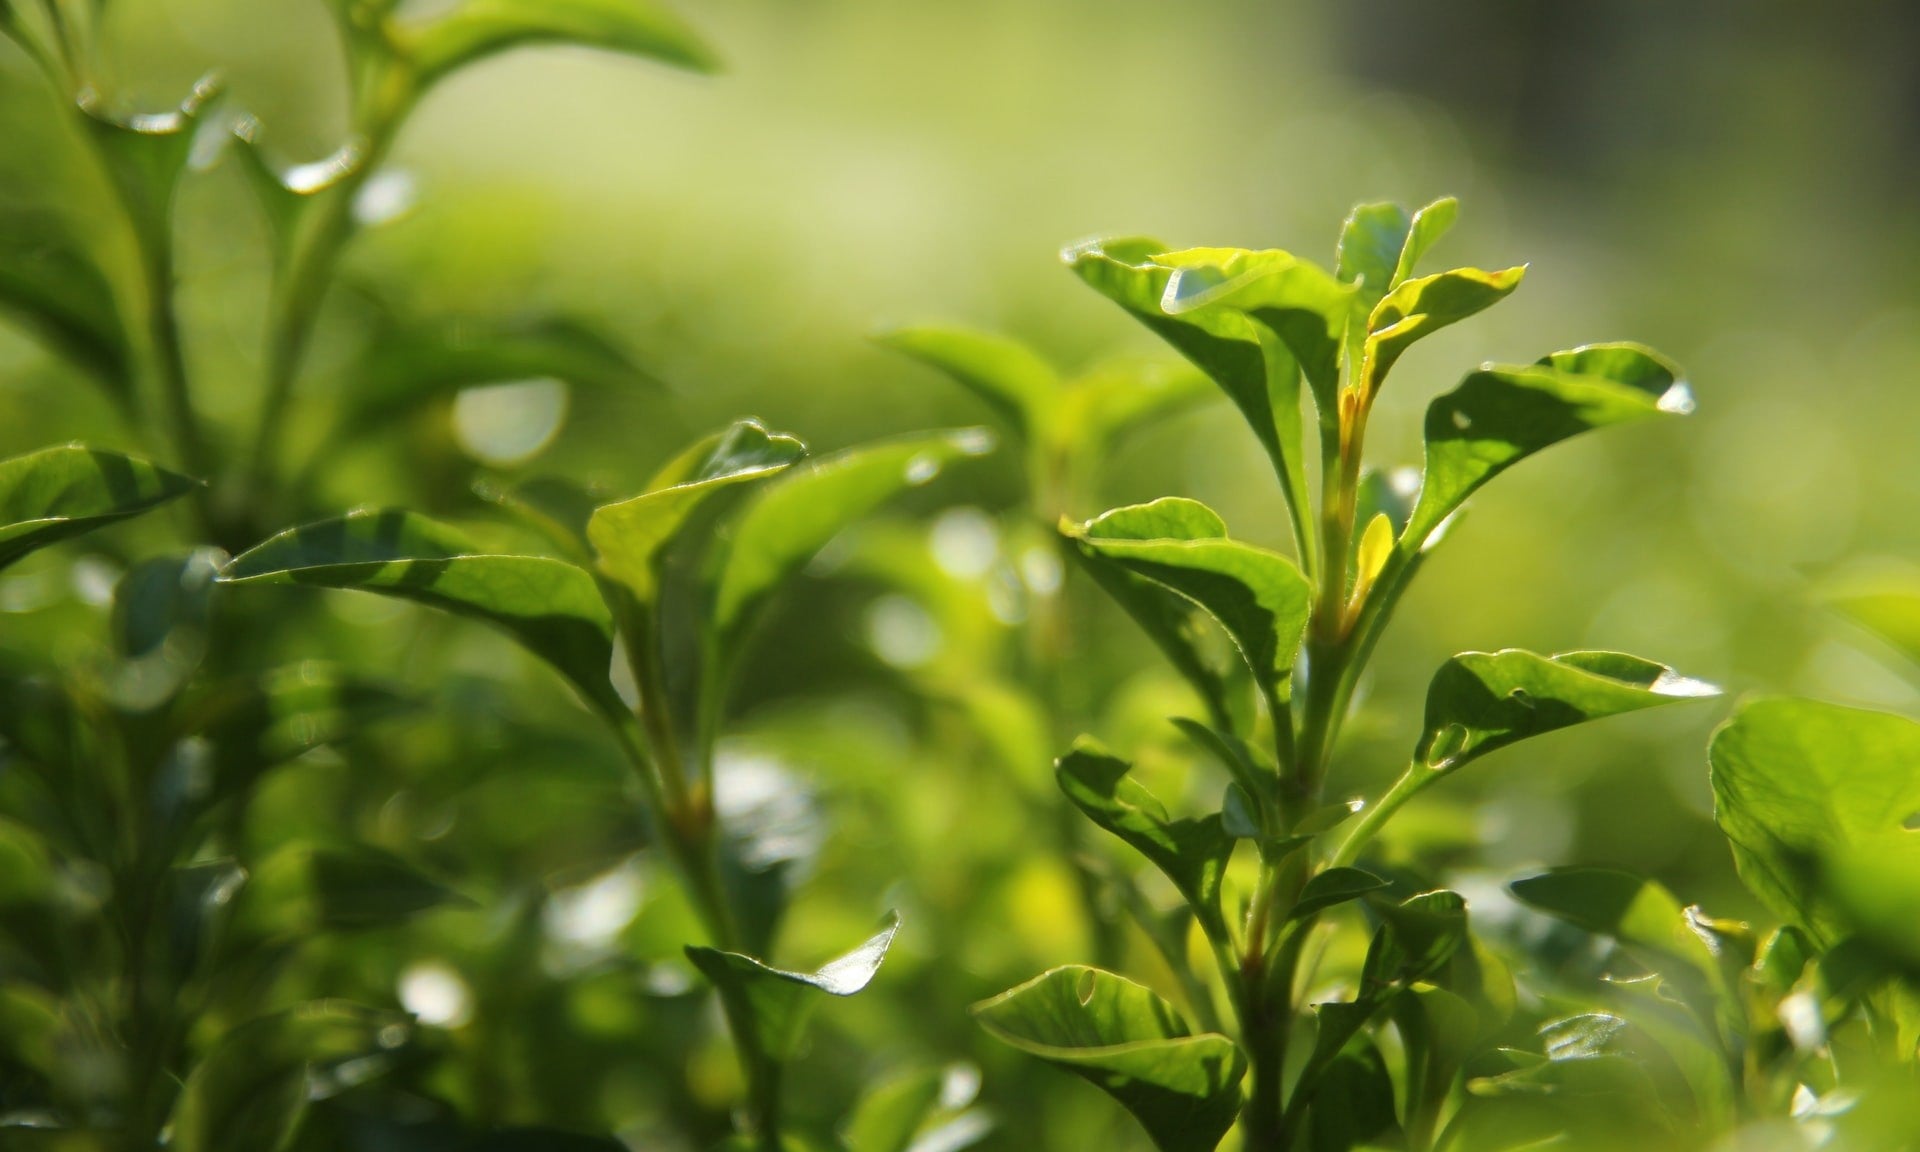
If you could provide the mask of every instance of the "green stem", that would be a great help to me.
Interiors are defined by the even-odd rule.
[[[1332,859],[1331,867],[1351,866],[1366,846],[1405,803],[1445,772],[1445,767],[1430,768],[1414,762],[1377,802],[1365,810]]]

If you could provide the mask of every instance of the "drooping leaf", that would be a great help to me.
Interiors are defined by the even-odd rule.
[[[772,1061],[783,1062],[796,1055],[807,1021],[821,994],[848,997],[864,989],[876,974],[899,927],[899,915],[890,911],[879,932],[853,951],[808,974],[774,968],[752,957],[703,946],[687,946],[686,955],[716,988],[736,1042]]]
[[[462,0],[451,10],[427,20],[396,22],[389,33],[411,57],[425,84],[492,54],[533,43],[573,43],[641,56],[700,71],[711,71],[718,65],[714,54],[686,23],[658,0]]]
[[[1150,504],[1115,510],[1084,524],[1063,529],[1078,547],[1183,596],[1200,606],[1227,632],[1246,661],[1265,698],[1277,709],[1284,703],[1298,647],[1311,610],[1311,586],[1295,565],[1283,555],[1231,540],[1218,516],[1195,501],[1166,498]]]
[[[1524,903],[1593,932],[1612,937],[1641,954],[1656,958],[1655,968],[1669,968],[1663,961],[1678,961],[1683,969],[1670,975],[1691,975],[1715,990],[1723,987],[1720,963],[1712,948],[1692,927],[1677,900],[1660,884],[1618,870],[1569,866],[1513,882],[1510,890]]]
[[[1480,756],[1526,738],[1584,722],[1656,706],[1717,695],[1717,687],[1679,675],[1666,666],[1617,652],[1570,652],[1548,657],[1513,648],[1492,653],[1468,652],[1452,657],[1434,676],[1428,692],[1423,733],[1414,753],[1416,761],[1438,772],[1450,771]]]
[[[592,576],[577,566],[546,557],[478,554],[460,533],[424,517],[398,510],[365,510],[283,532],[233,559],[220,576],[226,584],[297,584],[360,590],[411,600],[495,624],[564,674],[592,703],[616,716],[625,711],[609,680],[614,625]]]
[[[1364,388],[1368,395],[1375,394],[1399,357],[1415,342],[1436,331],[1478,313],[1511,294],[1525,275],[1525,266],[1494,272],[1471,269],[1460,269],[1411,280],[1397,286],[1375,306],[1370,317],[1363,358],[1365,366]]]
[[[1484,483],[1527,456],[1590,429],[1690,411],[1692,402],[1684,386],[1676,382],[1658,390],[1642,389],[1633,378],[1575,373],[1548,366],[1520,368],[1488,367],[1470,374],[1457,389],[1432,401],[1425,418],[1426,468],[1421,494],[1402,538],[1403,550],[1418,552],[1441,522]],[[1640,377],[1641,382],[1652,384],[1657,378]],[[1597,357],[1578,361],[1598,364]]]
[[[1092,820],[1137,850],[1169,878],[1181,892],[1213,939],[1226,939],[1220,904],[1220,885],[1233,842],[1222,827],[1220,815],[1175,820],[1149,791],[1128,777],[1132,765],[1109,754],[1084,736],[1056,765],[1056,775],[1063,793]]]
[[[1245,1069],[1244,1057],[1229,1038],[1212,1033],[1195,1036],[1179,1013],[1155,992],[1111,973],[1081,965],[1055,969],[972,1008],[975,1016],[995,1038],[1081,1076],[1102,1089],[1133,1114],[1162,1152],[1211,1152],[1233,1123],[1240,1104],[1239,1084]]]
[[[1146,238],[1090,241],[1064,250],[1062,258],[1085,283],[1123,308],[1186,357],[1217,384],[1236,405],[1268,455],[1304,539],[1311,540],[1311,510],[1306,482],[1297,361],[1280,339],[1239,313],[1226,308],[1206,307],[1170,314],[1162,309],[1174,271],[1153,261],[1167,246]]]
[[[717,555],[712,580],[713,604],[709,630],[711,652],[735,653],[761,608],[777,587],[845,528],[897,494],[929,482],[946,465],[990,450],[993,438],[982,429],[963,429],[899,438],[811,459],[765,487],[734,522],[730,543]]]
[[[756,421],[745,420],[701,441],[668,465],[643,494],[596,509],[587,525],[587,535],[597,553],[602,571],[631,592],[642,605],[657,600],[659,568],[663,552],[704,502],[724,492],[774,476],[804,456],[805,444],[792,436],[770,433]]]
[[[291,1136],[311,1098],[326,1095],[330,1073],[349,1064],[360,1079],[406,1042],[412,1022],[407,1016],[338,1001],[320,1001],[242,1024],[223,1037],[188,1076],[173,1115],[169,1148],[184,1152],[232,1152],[239,1149],[279,1149]]]
[[[8,566],[37,549],[138,514],[193,490],[199,483],[141,459],[74,444],[45,449],[0,462],[0,569]]]
[[[1853,918],[1831,898],[1819,875],[1823,862],[1911,837],[1905,823],[1920,810],[1920,723],[1896,715],[1792,698],[1762,698],[1743,705],[1715,734],[1709,752],[1716,820],[1730,842],[1741,879],[1774,913],[1808,931],[1822,946],[1831,947],[1846,933]]]
[[[1062,382],[1053,367],[1023,343],[1001,336],[962,328],[924,326],[892,330],[879,338],[881,343],[942,371],[989,406],[1017,433],[1031,440],[1046,425],[1062,391]]]

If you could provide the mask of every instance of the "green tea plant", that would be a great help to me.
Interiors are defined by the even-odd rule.
[[[1898,715],[1791,697],[1766,696],[1745,700],[1713,736],[1709,755],[1716,816],[1742,881],[1780,926],[1765,931],[1686,907],[1658,882],[1607,869],[1562,869],[1517,881],[1513,894],[1538,910],[1612,942],[1600,1004],[1584,1015],[1586,1067],[1574,1069],[1551,1062],[1513,1072],[1487,1090],[1542,1093],[1562,1104],[1579,1077],[1597,1108],[1590,1146],[1623,1137],[1617,1109],[1638,1099],[1640,1129],[1656,1142],[1693,1132],[1693,1145],[1716,1138],[1754,1140],[1769,1148],[1908,1149],[1920,1135],[1912,1111],[1920,1017],[1913,925],[1917,869],[1910,833],[1920,801],[1920,724]],[[1849,584],[1829,598],[1833,606],[1911,660],[1920,600],[1905,580]],[[1570,973],[1558,980],[1568,995],[1590,995]],[[1518,1131],[1540,1130],[1544,1116],[1520,1121]]]
[[[1654,662],[1612,652],[1463,652],[1435,674],[1409,768],[1386,793],[1366,804],[1326,803],[1328,769],[1358,681],[1402,593],[1469,496],[1524,457],[1592,428],[1680,414],[1692,405],[1677,368],[1638,344],[1601,344],[1550,354],[1532,365],[1480,367],[1427,409],[1425,471],[1416,493],[1362,467],[1368,417],[1393,365],[1419,339],[1495,304],[1519,285],[1524,268],[1414,275],[1416,265],[1454,220],[1455,202],[1443,199],[1412,214],[1393,204],[1361,205],[1345,224],[1333,273],[1281,251],[1174,249],[1150,240],[1098,241],[1070,248],[1063,258],[1080,277],[1183,353],[1233,400],[1270,458],[1292,526],[1295,558],[1230,538],[1220,517],[1198,502],[1173,496],[1059,526],[1087,572],[1137,621],[1191,685],[1205,715],[1175,721],[1229,773],[1221,809],[1202,816],[1174,816],[1129,775],[1129,763],[1084,738],[1056,764],[1058,784],[1077,809],[1148,859],[1170,881],[1206,942],[1237,1033],[1194,1032],[1182,1013],[1149,989],[1096,967],[1059,967],[975,1008],[993,1035],[1098,1084],[1131,1112],[1162,1149],[1212,1149],[1236,1122],[1247,1149],[1344,1148],[1390,1140],[1421,1150],[1448,1145],[1443,1123],[1456,1111],[1463,1060],[1500,1014],[1498,962],[1467,935],[1465,900],[1447,890],[1409,893],[1362,865],[1377,834],[1408,800],[1482,756],[1537,734],[1714,692]],[[1356,902],[1377,923],[1347,999],[1306,1006],[1329,942],[1319,923]],[[1399,1077],[1390,1076],[1372,1025],[1392,1019],[1402,1058]],[[1230,664],[1202,629],[1209,619],[1231,643]],[[1239,842],[1252,848],[1247,870],[1232,867]],[[1315,415],[1308,437],[1303,390]],[[1307,481],[1316,449],[1318,486]]]

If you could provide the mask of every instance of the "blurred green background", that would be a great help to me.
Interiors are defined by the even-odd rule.
[[[1430,669],[1461,648],[1624,648],[1742,691],[1781,690],[1915,711],[1920,695],[1871,644],[1815,605],[1821,584],[1870,557],[1911,555],[1919,541],[1919,235],[1909,206],[1920,141],[1920,8],[1868,3],[1311,3],[1115,0],[712,0],[683,10],[726,60],[722,74],[701,78],[586,50],[526,50],[468,71],[432,94],[374,185],[381,224],[357,239],[296,402],[295,451],[353,356],[373,304],[434,318],[567,313],[600,326],[652,376],[615,386],[472,395],[373,430],[327,466],[315,515],[366,502],[481,519],[474,475],[562,474],[629,492],[689,436],[749,414],[829,448],[909,429],[990,421],[984,406],[870,339],[887,324],[950,320],[1019,335],[1068,368],[1160,348],[1058,266],[1061,245],[1097,233],[1146,233],[1179,245],[1279,246],[1329,264],[1339,221],[1353,201],[1460,196],[1464,214],[1437,262],[1533,267],[1514,300],[1414,351],[1383,398],[1371,443],[1376,463],[1418,463],[1418,413],[1467,367],[1597,340],[1642,339],[1689,368],[1697,416],[1573,442],[1483,494],[1403,605],[1336,771],[1335,789],[1371,791],[1400,768]],[[434,709],[281,774],[256,803],[248,833],[263,845],[331,824],[430,863],[478,906],[316,951],[300,978],[358,1000],[447,1006],[444,1059],[409,1086],[488,1120],[619,1130],[638,1148],[677,1148],[675,1109],[728,1099],[734,1071],[676,957],[694,924],[638,841],[614,752],[551,679],[489,633],[412,610],[343,596],[326,600],[289,656],[328,655],[393,674],[432,694]],[[1088,959],[1064,868],[1033,847],[1046,763],[1010,778],[975,737],[887,670],[1016,645],[1008,628],[959,637],[863,578],[809,580],[770,624],[727,751],[743,806],[758,801],[804,869],[778,958],[815,962],[858,938],[884,906],[903,907],[908,924],[872,993],[828,1008],[794,1094],[802,1114],[831,1118],[866,1077],[908,1062],[977,1061],[995,1149],[1119,1147],[1136,1137],[1093,1091],[990,1046],[963,1007],[1053,964]],[[1717,713],[1701,708],[1618,722],[1505,754],[1442,790],[1400,840],[1442,855],[1483,916],[1498,917],[1498,883],[1541,863],[1598,863],[1652,874],[1716,914],[1758,917],[1712,824],[1703,746]],[[265,150],[290,163],[318,159],[340,145],[346,106],[341,54],[319,0],[152,0],[121,9],[111,67],[132,105],[163,109],[209,69],[263,122]],[[233,163],[188,180],[179,208],[190,360],[215,429],[238,438],[257,401],[267,232]],[[1097,507],[1177,493],[1208,501],[1241,535],[1284,548],[1282,512],[1255,442],[1218,402],[1152,429],[1111,460]],[[11,45],[0,50],[0,215],[87,225],[106,193],[63,138],[45,83]],[[0,577],[9,642],[80,660],[114,566],[169,535],[164,517],[93,544]],[[0,453],[70,439],[140,449],[105,402],[22,333],[0,325]],[[1117,745],[1174,747],[1168,677],[1121,617],[1080,596],[1078,642],[1099,684],[1082,719]],[[1020,500],[1016,452],[944,476],[872,539],[974,539]]]

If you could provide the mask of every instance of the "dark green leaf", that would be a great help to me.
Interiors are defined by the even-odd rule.
[[[320,661],[306,661],[219,688],[189,714],[183,735],[204,735],[213,742],[214,774],[209,800],[231,796],[245,789],[266,769],[282,764],[314,748],[352,737],[374,722],[406,710],[412,702],[386,685],[350,676],[338,667]]]
[[[1307,1146],[1312,1152],[1346,1152],[1369,1145],[1397,1127],[1394,1082],[1383,1057],[1371,1040],[1356,1041],[1331,1062],[1319,1078],[1312,1097]]]
[[[1714,734],[1709,755],[1717,821],[1730,841],[1741,879],[1775,914],[1804,928],[1825,947],[1835,944],[1853,919],[1822,888],[1819,863],[1862,849],[1883,850],[1911,835],[1906,822],[1920,810],[1920,723],[1895,715],[1791,698],[1763,698],[1746,704]]]
[[[1547,657],[1515,648],[1492,653],[1470,652],[1455,656],[1436,673],[1429,688],[1423,733],[1415,751],[1415,760],[1438,772],[1452,770],[1484,754],[1526,738],[1592,720],[1651,707],[1719,694],[1715,686],[1681,676],[1666,666],[1621,653],[1571,652]]]
[[[1170,498],[1113,511],[1082,525],[1063,529],[1078,547],[1185,597],[1204,609],[1230,635],[1276,715],[1285,700],[1295,658],[1311,609],[1311,586],[1292,561],[1281,555],[1228,539],[1219,517],[1197,502]]]
[[[1083,966],[1066,966],[1051,971],[972,1008],[976,1017],[994,1037],[1083,1077],[1103,1089],[1137,1118],[1161,1152],[1211,1152],[1233,1123],[1240,1104],[1239,1084],[1246,1064],[1236,1045],[1218,1034],[1194,1035],[1176,1010],[1152,991],[1111,973]]]
[[[1426,465],[1422,491],[1402,540],[1403,550],[1419,551],[1442,521],[1484,483],[1527,456],[1590,429],[1691,411],[1691,395],[1677,382],[1657,391],[1637,387],[1636,379],[1574,373],[1551,367],[1538,366],[1522,368],[1489,367],[1470,374],[1457,389],[1432,401],[1425,419]],[[1579,357],[1578,351],[1547,358]]]
[[[119,308],[111,284],[94,262],[57,239],[58,223],[48,219],[32,217],[8,221],[0,236],[0,311],[12,316],[48,348],[89,373],[122,402],[132,399],[134,351],[119,318]]]
[[[401,923],[422,912],[451,903],[464,902],[458,894],[429,878],[393,853],[364,845],[313,849],[308,859],[319,926],[326,929],[346,930],[379,928]]]
[[[1396,287],[1375,306],[1370,317],[1363,356],[1364,390],[1369,396],[1376,393],[1397,360],[1416,340],[1475,314],[1505,298],[1517,287],[1526,272],[1523,266],[1495,272],[1472,269],[1460,269],[1407,281]]]
[[[42,450],[0,462],[0,569],[37,549],[138,514],[195,489],[197,482],[141,459],[74,444]]]
[[[115,589],[110,625],[118,653],[127,659],[152,655],[171,639],[205,630],[212,588],[225,555],[214,548],[203,548],[181,555],[152,558],[130,568]]]
[[[410,1022],[406,1016],[337,1001],[321,1001],[248,1022],[227,1033],[186,1079],[173,1115],[169,1148],[178,1152],[255,1152],[282,1147],[297,1126],[310,1098],[330,1094],[334,1071],[350,1064],[357,1082],[407,1040]]]
[[[1387,931],[1375,938],[1364,965],[1363,982],[1370,990],[1390,985],[1403,987],[1432,978],[1459,954],[1468,941],[1466,901],[1458,893],[1445,889],[1416,895],[1400,902],[1376,901],[1374,907]]]
[[[1132,765],[1108,754],[1085,736],[1055,766],[1061,791],[1095,823],[1129,844],[1168,876],[1193,908],[1211,938],[1226,939],[1220,904],[1220,885],[1234,841],[1223,831],[1220,815],[1175,820],[1149,791],[1127,777]]]
[[[1318,873],[1309,880],[1295,904],[1288,912],[1288,919],[1305,917],[1387,887],[1387,881],[1363,870],[1349,867],[1334,867]]]
[[[365,510],[281,533],[232,560],[220,578],[225,584],[295,584],[361,590],[415,601],[498,625],[569,678],[591,702],[614,716],[625,712],[609,681],[613,624],[593,577],[579,567],[547,557],[476,554],[469,542],[456,531],[426,518],[398,510]]]
[[[426,83],[487,56],[526,44],[559,42],[579,44],[656,59],[666,63],[711,72],[718,64],[711,51],[679,17],[657,0],[462,0],[448,13],[426,20],[396,24],[389,34],[409,54]]]
[[[877,972],[899,926],[899,914],[889,912],[880,931],[855,950],[807,974],[776,969],[752,957],[702,946],[687,946],[686,955],[717,989],[736,1043],[763,1058],[778,1062],[790,1060],[796,1053],[819,994],[848,997],[864,989]]]
[[[217,949],[236,896],[248,879],[248,872],[231,859],[217,859],[173,868],[168,878],[169,915],[167,920],[170,969],[175,982],[185,982]]]
[[[650,605],[657,601],[662,554],[701,505],[723,492],[772,477],[803,457],[806,448],[796,437],[770,433],[756,421],[746,420],[704,439],[670,463],[640,496],[597,508],[587,525],[587,535],[597,553],[602,572],[631,592],[640,603]]]

